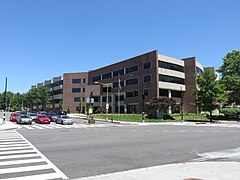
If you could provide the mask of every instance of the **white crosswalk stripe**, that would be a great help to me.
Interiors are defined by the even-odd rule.
[[[0,132],[0,138],[1,136],[0,145],[0,179],[13,180],[47,179],[68,179],[68,177],[62,172],[50,161],[39,151],[26,139],[20,134],[16,131],[12,130],[7,132]]]
[[[68,129],[75,128],[92,128],[97,127],[99,128],[104,127],[108,127],[115,126],[117,125],[112,124],[96,124],[92,125],[82,124],[75,124],[75,123],[72,125],[67,125],[57,124],[53,122],[50,124],[42,124],[34,123],[31,125],[19,125],[22,127],[21,130],[33,130],[40,129],[38,130],[47,129],[59,129],[64,128]],[[122,125],[118,125],[117,126],[121,126]],[[1,138],[0,141],[1,143]],[[14,136],[13,137],[14,139]]]

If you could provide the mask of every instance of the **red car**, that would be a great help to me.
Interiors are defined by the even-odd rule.
[[[50,119],[47,115],[43,114],[38,114],[35,120],[36,123],[43,123],[50,124],[51,120]]]
[[[16,121],[18,117],[20,114],[21,113],[15,112],[13,113],[11,113],[10,120],[11,121]]]

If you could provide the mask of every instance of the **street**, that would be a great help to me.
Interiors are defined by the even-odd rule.
[[[152,126],[131,126],[125,125],[123,126],[96,127],[49,129],[27,129],[23,128],[17,131],[21,134],[28,140],[56,166],[70,179],[128,170],[180,162],[186,162],[199,157],[197,154],[207,152],[238,148],[240,147],[240,133],[239,128],[207,127],[175,126],[162,125]]]

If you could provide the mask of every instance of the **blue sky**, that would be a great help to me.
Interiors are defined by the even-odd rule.
[[[157,49],[162,54],[178,58],[183,58],[195,56],[204,66],[213,66],[217,68],[223,63],[222,58],[229,52],[233,50],[239,50],[240,42],[240,0],[234,0],[121,0],[121,1],[109,0],[0,0],[0,92],[4,92],[5,77],[8,77],[8,90],[14,92],[27,92],[32,85],[62,74],[66,72],[78,72],[91,70]]]

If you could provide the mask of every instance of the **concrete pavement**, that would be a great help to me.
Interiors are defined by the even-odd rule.
[[[101,175],[83,178],[79,178],[78,180],[123,180],[121,179],[128,180],[157,180],[161,179],[166,180],[240,180],[240,162],[190,162],[188,163],[182,163],[165,165],[161,166],[157,166],[146,168],[132,170]]]

